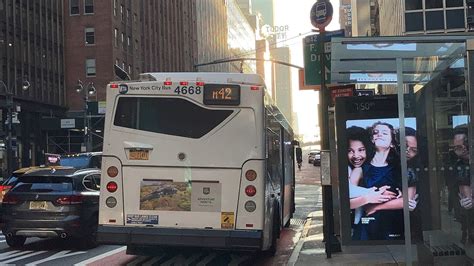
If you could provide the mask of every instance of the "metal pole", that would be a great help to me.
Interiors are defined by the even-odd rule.
[[[9,177],[12,174],[13,170],[13,153],[12,146],[12,115],[13,99],[13,94],[7,91],[6,92],[7,108],[8,125],[7,128],[8,133],[7,148],[7,173]],[[5,86],[6,91],[7,90],[7,87]]]
[[[89,151],[88,134],[89,128],[87,115],[87,111],[88,93],[87,88],[83,88],[84,98],[83,97],[84,101],[84,143],[86,151],[87,152]]]
[[[321,30],[318,40],[318,45],[320,45],[321,57],[321,88],[319,94],[319,101],[320,109],[319,114],[321,142],[321,151],[325,151],[330,152],[329,129],[329,114],[328,110],[329,106],[329,90],[326,85],[326,74],[325,39],[325,32]],[[322,185],[323,210],[324,216],[324,229],[325,249],[327,258],[331,258],[333,252],[340,252],[341,250],[340,244],[338,240],[334,235],[333,199],[332,198],[332,185]]]

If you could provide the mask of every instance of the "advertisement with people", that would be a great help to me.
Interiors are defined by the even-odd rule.
[[[407,114],[404,121],[405,148],[400,146],[400,139],[401,131],[396,98],[389,97],[345,97],[345,100],[339,99],[336,105],[336,119],[337,123],[339,178],[342,216],[341,217],[345,242],[366,244],[391,243],[401,243],[405,237],[403,206],[404,208],[403,195],[407,194],[410,211],[415,211],[418,202],[416,164],[418,153],[416,131],[416,118]],[[408,190],[404,192],[400,156],[402,152],[406,153]]]
[[[409,171],[408,178],[408,191],[404,192],[402,188],[402,176],[401,172],[399,136],[400,128],[398,118],[381,118],[377,119],[351,120],[346,121],[347,151],[347,164],[349,199],[349,203],[353,218],[353,223],[351,233],[352,240],[404,240],[403,199],[403,193],[408,193],[408,198],[416,203],[416,175]],[[416,128],[416,122],[414,118],[406,118],[405,123],[405,135],[413,138]],[[412,154],[413,148],[409,148],[411,152],[406,154]]]

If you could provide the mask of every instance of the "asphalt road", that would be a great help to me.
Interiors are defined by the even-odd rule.
[[[124,246],[103,245],[89,250],[80,250],[75,247],[75,243],[69,240],[29,238],[22,249],[12,249],[7,246],[4,236],[0,234],[0,264],[25,265],[249,265],[253,264],[264,265],[282,265],[286,264],[298,240],[306,218],[308,214],[316,209],[316,197],[318,192],[319,176],[319,168],[303,162],[302,170],[297,170],[295,201],[296,205],[296,211],[289,227],[284,229],[278,243],[277,254],[273,257],[263,257],[261,253],[241,252],[232,252],[220,250],[192,249],[172,248],[157,250],[153,256],[136,256],[126,255]]]

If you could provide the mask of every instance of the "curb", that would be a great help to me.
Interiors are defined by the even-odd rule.
[[[310,215],[308,215],[308,219],[307,217],[304,225],[303,230],[296,246],[291,254],[287,265],[292,266],[294,266],[298,260],[299,254],[302,248],[309,230],[312,220],[312,216]]]

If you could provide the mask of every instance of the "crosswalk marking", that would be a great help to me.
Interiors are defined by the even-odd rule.
[[[28,251],[31,253],[18,257],[17,257],[4,261],[0,262],[3,264],[6,264],[19,260],[34,256],[47,252],[48,251],[35,251],[37,252]]]
[[[212,260],[217,256],[217,254],[213,252],[214,253],[211,253],[207,256],[201,261],[196,265],[198,266],[206,266],[208,262],[209,263]]]
[[[12,250],[14,251],[9,251],[4,253],[0,253],[0,260],[3,260],[11,257],[12,256],[17,256],[32,252],[34,251],[28,250],[24,251],[16,250]]]
[[[138,256],[136,259],[127,264],[127,266],[132,266],[139,265],[146,260],[147,260],[151,257],[145,256]]]
[[[60,251],[52,255],[41,260],[35,261],[29,264],[26,264],[26,266],[35,265],[49,261],[58,259],[71,256],[82,254],[87,252],[83,251],[71,252],[71,250],[63,250],[65,251]]]
[[[144,266],[151,266],[155,263],[157,262],[165,256],[165,254],[161,254],[161,256],[157,256],[152,259],[153,260],[147,261],[147,262],[142,265]]]

